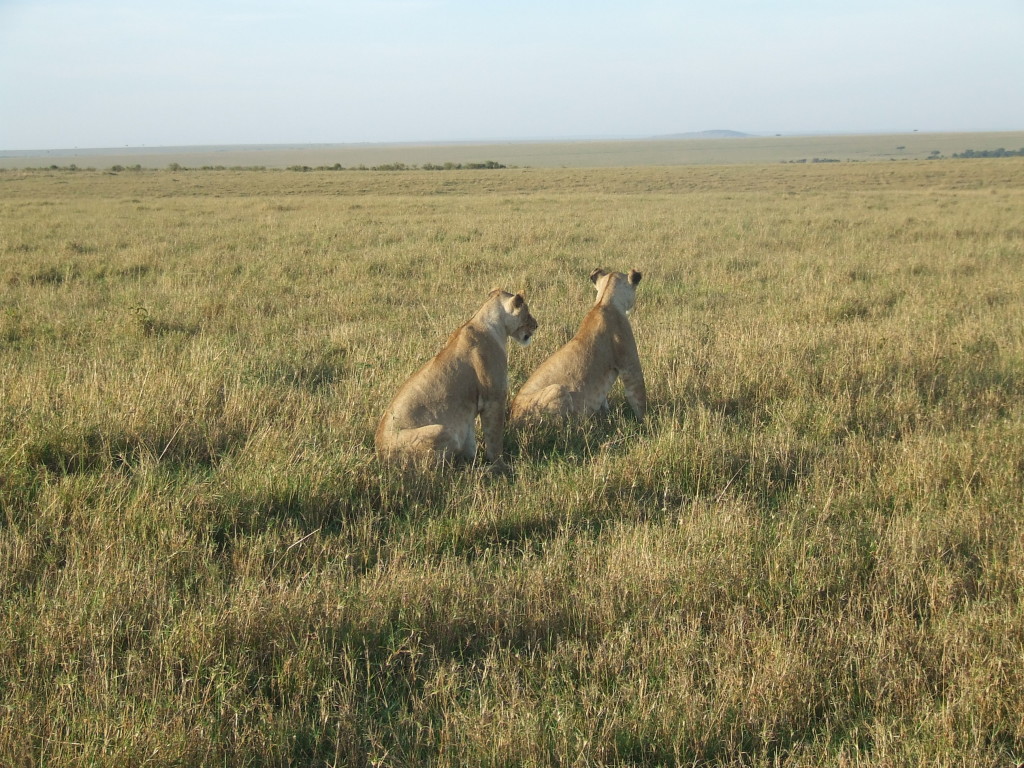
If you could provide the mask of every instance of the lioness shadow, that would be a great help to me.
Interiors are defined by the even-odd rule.
[[[544,463],[556,460],[584,461],[594,458],[617,432],[621,415],[613,412],[586,418],[576,418],[564,421],[546,420],[519,422],[510,425],[507,436],[509,453],[515,463]]]
[[[298,543],[319,536],[335,551],[344,553],[345,561],[354,574],[362,574],[373,568],[404,530],[414,529],[465,497],[474,479],[462,467],[446,466],[413,469],[379,462],[375,456],[360,455],[335,471],[287,474],[277,472],[241,477],[237,483],[228,483],[194,510],[200,537],[207,540],[217,556],[231,561],[237,548],[286,531],[284,538],[291,536],[295,549],[286,548],[279,559],[285,569],[301,570],[303,561]]]

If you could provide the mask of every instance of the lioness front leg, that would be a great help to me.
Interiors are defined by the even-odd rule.
[[[485,405],[480,414],[481,425],[483,434],[485,459],[489,462],[496,465],[505,465],[502,457],[503,451],[503,438],[505,423],[505,401],[496,399]]]
[[[647,400],[645,383],[642,371],[637,363],[636,367],[623,370],[620,375],[624,387],[626,399],[638,421],[642,421],[646,413],[647,407]]]

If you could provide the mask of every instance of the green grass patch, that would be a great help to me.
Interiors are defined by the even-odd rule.
[[[270,172],[6,172],[0,175],[0,725],[0,765],[629,765],[1016,764],[1024,759],[1024,521],[1024,175],[1019,157],[993,159],[577,170]],[[608,417],[578,425],[509,430],[505,441],[512,477],[493,477],[478,467],[411,473],[378,464],[371,446],[376,421],[396,389],[496,287],[525,291],[540,327],[532,347],[509,349],[511,388],[573,334],[594,297],[588,274],[596,266],[644,271],[632,320],[647,378],[650,416],[638,425],[616,389]]]

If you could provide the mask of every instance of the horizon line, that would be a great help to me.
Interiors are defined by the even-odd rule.
[[[770,131],[748,132],[725,129],[707,130],[651,135],[633,135],[625,134],[549,137],[454,139],[419,139],[380,141],[321,141],[299,142],[294,141],[178,144],[146,144],[115,146],[84,146],[19,149],[0,148],[0,156],[31,156],[37,154],[84,152],[108,152],[238,148],[253,149],[291,147],[295,148],[336,147],[421,147],[455,145],[472,145],[613,142],[687,140],[729,140],[867,135],[966,134],[1017,133],[1024,129],[963,131],[934,129],[792,131],[788,132]]]

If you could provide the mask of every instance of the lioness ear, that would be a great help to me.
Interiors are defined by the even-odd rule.
[[[631,285],[636,286],[640,282],[642,277],[642,273],[638,271],[631,269],[628,277],[628,281]]]
[[[591,272],[590,278],[591,282],[596,283],[599,278],[607,274],[603,269],[597,268]]]
[[[513,309],[519,309],[525,303],[525,299],[522,293],[518,293],[513,297],[512,304]]]
[[[488,298],[492,298],[499,294],[503,293],[502,288],[492,288],[488,294]]]

